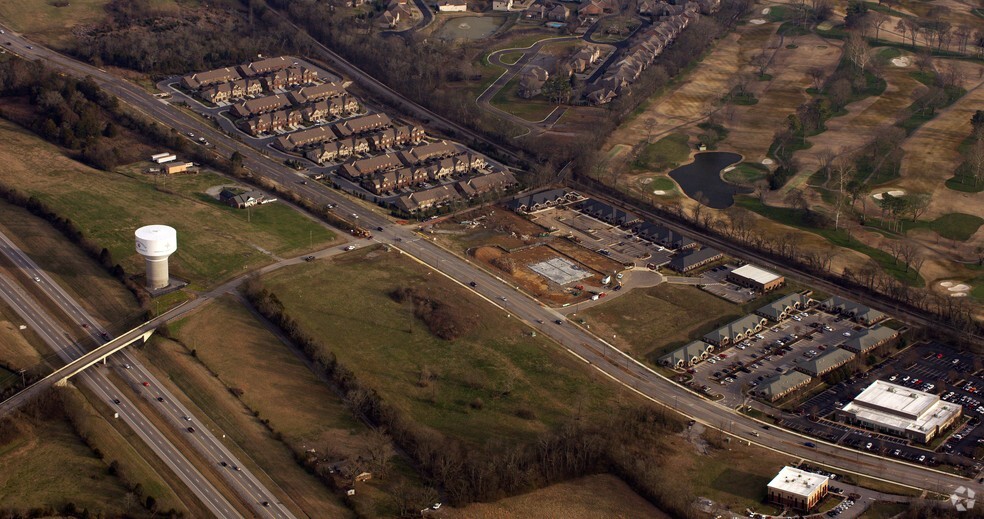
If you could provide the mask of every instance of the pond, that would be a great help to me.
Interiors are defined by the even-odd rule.
[[[741,154],[728,152],[703,152],[696,155],[693,162],[677,168],[670,172],[669,176],[678,183],[682,190],[690,197],[711,208],[722,209],[729,207],[734,204],[734,195],[738,193],[750,193],[751,189],[738,186],[724,181],[721,176],[721,171],[725,168],[742,160]]]
[[[476,40],[487,37],[496,31],[504,23],[504,18],[500,17],[482,16],[469,16],[449,19],[437,33],[438,38],[449,40],[457,40],[461,39],[472,40]]]

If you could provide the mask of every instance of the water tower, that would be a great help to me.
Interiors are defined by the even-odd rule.
[[[168,257],[176,251],[177,244],[175,228],[163,225],[148,225],[135,230],[136,244],[136,251],[145,258],[146,269],[147,289],[156,290],[169,286]]]

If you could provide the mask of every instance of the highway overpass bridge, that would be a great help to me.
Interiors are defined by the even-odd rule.
[[[6,400],[0,403],[0,418],[5,417],[50,388],[56,386],[64,385],[68,379],[104,360],[109,356],[138,341],[146,342],[154,332],[164,316],[159,316],[115,338],[65,365]]]

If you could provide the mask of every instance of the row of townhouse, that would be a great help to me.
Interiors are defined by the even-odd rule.
[[[510,172],[502,170],[488,173],[452,184],[445,184],[400,196],[393,202],[393,206],[401,211],[411,214],[454,202],[463,202],[489,192],[506,190],[518,184],[515,178]]]
[[[197,90],[210,86],[246,78],[256,78],[297,66],[295,61],[283,56],[252,62],[234,67],[225,67],[203,72],[189,74],[182,77],[181,83],[186,89]]]
[[[241,99],[250,95],[255,95],[264,91],[273,91],[314,82],[318,77],[318,71],[298,66],[292,66],[265,76],[256,78],[244,78],[200,89],[198,94],[202,99],[214,103],[226,102],[236,99]]]
[[[438,141],[395,153],[388,153],[356,161],[342,166],[339,172],[351,180],[361,182],[367,176],[380,171],[420,165],[430,161],[436,161],[442,176],[436,178],[444,178],[454,173],[460,167],[454,162],[445,162],[445,159],[455,158],[462,155],[466,156],[467,167],[482,167],[486,164],[481,156],[470,154],[467,149],[455,143],[450,143],[446,141]]]
[[[302,148],[357,136],[382,128],[387,128],[392,125],[391,119],[385,114],[378,113],[357,117],[326,126],[321,126],[285,135],[278,138],[274,143],[277,148],[286,152],[293,152]]]
[[[283,96],[270,96],[265,98],[251,100],[243,104],[240,112],[234,106],[234,113],[242,113],[246,111],[256,112],[254,115],[240,119],[236,124],[240,129],[254,136],[280,130],[299,125],[302,121],[315,122],[331,115],[340,115],[361,109],[361,104],[355,99],[348,96],[338,97],[323,101],[298,109],[280,109],[274,112],[264,113],[268,107],[283,107]]]
[[[348,157],[355,153],[363,153],[372,150],[381,152],[390,147],[419,142],[426,138],[426,132],[421,128],[411,125],[401,125],[367,135],[363,138],[351,138],[328,142],[321,141],[321,145],[307,152],[304,156],[313,161],[319,163],[333,162]],[[349,144],[358,142],[358,146]]]
[[[483,168],[486,164],[484,157],[471,153],[463,153],[456,156],[441,159],[422,167],[405,167],[395,170],[381,168],[361,178],[362,185],[375,194],[381,194],[397,189],[414,186],[429,181],[438,182],[454,175],[459,175]]]
[[[230,112],[236,119],[250,117],[280,110],[292,106],[292,104],[286,95],[275,94],[258,98],[252,99],[233,105]]]
[[[635,230],[638,236],[666,248],[678,251],[688,250],[696,247],[698,243],[691,239],[661,225],[649,222],[643,222]]]
[[[694,2],[689,2],[681,14],[666,17],[636,37],[621,60],[610,66],[603,76],[585,94],[589,101],[597,105],[608,103],[622,92],[625,88],[636,80],[641,74],[686,27],[699,18],[699,6]]]
[[[549,190],[536,192],[518,197],[505,203],[505,207],[518,213],[533,213],[542,210],[584,200],[583,196],[575,191],[564,188],[558,188]]]

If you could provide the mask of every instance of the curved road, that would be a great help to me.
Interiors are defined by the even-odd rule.
[[[405,228],[394,225],[389,219],[373,212],[370,207],[317,183],[299,184],[300,174],[270,160],[248,146],[207,127],[190,115],[155,99],[151,95],[121,79],[94,68],[49,51],[40,52],[53,65],[78,75],[91,74],[101,86],[138,110],[181,132],[193,131],[203,134],[225,154],[237,150],[243,154],[246,164],[254,173],[293,187],[294,191],[318,204],[336,203],[341,214],[358,213],[363,225],[384,228],[376,237],[392,244],[460,283],[477,282],[475,292],[550,336],[569,351],[617,382],[631,388],[648,399],[665,404],[692,418],[754,443],[817,463],[909,486],[947,493],[962,485],[982,491],[980,484],[954,475],[821,442],[775,427],[764,431],[762,424],[733,410],[708,401],[652,371],[591,334],[564,321],[563,317],[496,278]],[[804,441],[816,442],[817,448],[805,447]],[[563,324],[553,324],[554,319],[561,319]]]

